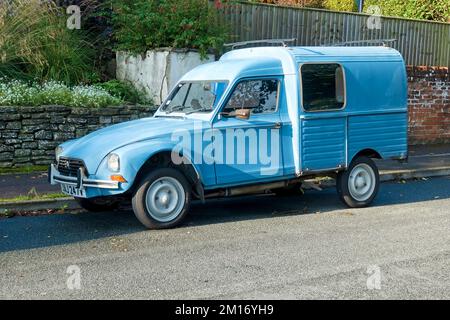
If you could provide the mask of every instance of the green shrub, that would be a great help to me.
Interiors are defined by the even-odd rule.
[[[365,0],[364,5],[365,10],[372,5],[376,5],[380,7],[383,16],[393,16],[407,18],[438,21],[445,22],[450,22],[450,2],[447,0],[406,0],[402,1],[392,0]],[[324,0],[323,2],[325,9],[340,11],[357,11],[357,7],[354,0]]]
[[[114,105],[119,105],[123,103],[122,99],[114,96],[105,90],[97,86],[77,85],[79,86],[69,87],[61,82],[49,81],[42,84],[30,83],[18,80],[9,80],[5,78],[0,78],[0,106],[27,106],[50,105],[62,105],[74,107],[91,107],[96,108]]]
[[[67,16],[63,8],[57,7],[53,1],[29,0],[0,1],[0,75],[7,76],[18,79],[31,80],[37,79],[42,80],[54,80],[63,82],[67,84],[85,83],[96,77],[92,65],[95,52],[91,45],[87,40],[87,36],[83,30],[69,30],[66,26]]]
[[[262,3],[278,5],[283,6],[302,7],[317,8],[323,8],[323,0],[249,0],[249,2]]]
[[[450,22],[450,0],[406,0],[402,1],[394,0],[364,0],[364,7],[365,11],[370,5],[376,5],[380,7],[383,16],[393,16],[407,18],[438,21],[445,22]],[[259,2],[283,5],[322,8],[335,11],[356,12],[357,10],[357,5],[355,0],[248,0],[252,2]]]
[[[95,85],[109,92],[112,95],[121,99],[126,102],[134,104],[153,105],[152,99],[147,99],[145,93],[138,90],[130,84],[122,82],[118,80],[110,80],[110,81],[102,83]]]
[[[210,48],[220,49],[223,44],[226,33],[224,27],[219,24],[217,19],[216,10],[208,4],[208,0],[113,0],[113,15],[112,19],[115,38],[117,42],[117,49],[139,54],[151,49],[163,47],[198,49],[203,57]]]
[[[350,12],[357,11],[357,6],[354,0],[324,0],[323,3],[324,7],[327,9],[335,11],[343,11]]]
[[[450,2],[447,0],[406,0],[402,1],[384,0],[365,0],[365,9],[370,5],[378,5],[381,9],[383,16],[394,16],[408,18],[439,21],[444,22],[450,22]]]

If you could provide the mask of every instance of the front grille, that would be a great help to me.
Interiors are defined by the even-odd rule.
[[[82,160],[66,158],[61,156],[58,162],[58,170],[61,175],[66,176],[73,177],[77,177],[77,175],[79,168],[83,168],[85,174],[87,175],[87,171],[85,167],[84,163]]]

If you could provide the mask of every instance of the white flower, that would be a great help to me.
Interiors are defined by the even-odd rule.
[[[104,107],[110,105],[118,105],[123,101],[113,96],[103,89],[95,86],[82,85],[73,87],[69,87],[63,83],[55,81],[48,81],[41,84],[35,83],[30,84],[19,80],[9,80],[0,76],[0,105],[17,105],[21,106],[54,104],[65,105],[75,107]]]

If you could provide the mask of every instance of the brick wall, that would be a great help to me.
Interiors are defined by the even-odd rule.
[[[139,118],[151,116],[152,114],[148,107],[138,106],[127,106],[100,108],[73,108],[61,106],[17,107],[6,107],[0,106],[0,168],[19,167],[34,165],[46,165],[54,161],[54,150],[56,146],[65,141],[83,136],[102,127]]]
[[[409,105],[409,144],[450,143],[450,74],[448,68],[426,67],[408,67]]]

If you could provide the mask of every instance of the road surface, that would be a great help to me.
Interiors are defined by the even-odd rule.
[[[0,220],[0,298],[7,299],[99,298],[126,299],[226,299],[230,298],[255,299],[381,299],[450,298],[450,176],[425,181],[397,182],[383,184],[374,206],[364,209],[348,209],[339,202],[334,189],[307,192],[303,197],[279,198],[272,196],[262,196],[212,201],[205,205],[193,204],[192,212],[184,226],[173,230],[145,231],[129,211],[93,214],[89,213],[6,219]]]

